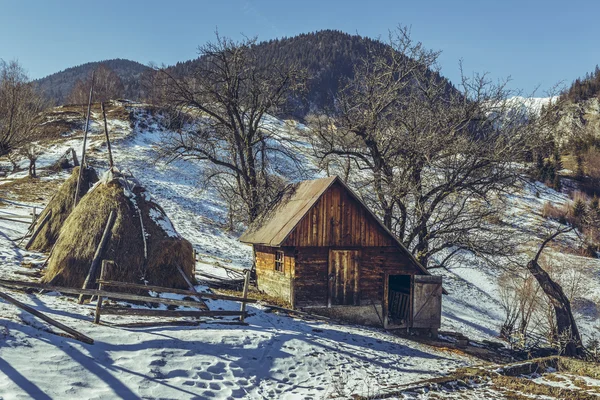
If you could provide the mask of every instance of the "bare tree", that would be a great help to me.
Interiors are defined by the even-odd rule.
[[[29,160],[28,173],[29,177],[35,178],[37,177],[36,164],[37,160],[41,154],[41,150],[39,146],[34,143],[30,143],[23,147],[21,153]]]
[[[209,167],[203,179],[221,188],[226,181],[231,194],[238,198],[243,207],[240,217],[246,222],[252,222],[259,214],[266,201],[280,189],[280,176],[284,174],[280,167],[286,163],[299,164],[294,149],[284,144],[291,142],[278,130],[272,129],[266,120],[269,114],[276,114],[285,103],[291,93],[302,89],[304,80],[302,71],[294,66],[287,66],[280,61],[260,59],[255,47],[256,39],[246,39],[239,43],[217,35],[216,41],[199,47],[199,59],[190,74],[184,77],[173,76],[168,69],[160,70],[162,77],[156,80],[163,87],[157,92],[165,94],[167,104],[179,110],[196,116],[195,124],[166,136],[162,154],[167,160],[192,159],[205,161]]]
[[[423,264],[427,265],[431,255],[444,251],[447,255],[440,261],[442,265],[461,249],[467,249],[481,255],[503,255],[512,252],[510,232],[497,223],[501,201],[499,194],[508,190],[515,184],[521,171],[515,161],[520,161],[526,148],[528,109],[517,107],[507,100],[511,94],[503,83],[494,84],[484,76],[463,77],[458,91],[439,75],[438,54],[411,40],[409,29],[401,27],[390,34],[388,47],[378,51],[373,49],[355,71],[353,79],[347,82],[338,100],[338,110],[311,118],[313,144],[322,163],[331,166],[332,159],[344,166],[351,159],[355,173],[348,175],[368,203],[381,213],[384,224],[394,232]]]
[[[572,313],[570,301],[560,284],[551,278],[547,271],[542,268],[539,262],[540,256],[547,245],[560,235],[574,230],[574,227],[558,228],[554,233],[545,238],[534,257],[527,263],[526,268],[536,280],[548,298],[554,310],[556,321],[556,336],[564,345],[564,354],[568,356],[583,356],[584,352],[581,339],[577,325]]]
[[[39,122],[38,115],[46,106],[46,102],[43,98],[35,89],[21,65],[15,61],[7,62],[0,60],[0,155],[5,155],[29,140],[34,132]]]
[[[119,76],[111,69],[101,63],[94,72],[94,101],[99,102],[104,102],[122,97],[124,93],[124,86]],[[78,80],[74,86],[67,100],[73,104],[87,104],[92,77],[91,71],[87,78]]]

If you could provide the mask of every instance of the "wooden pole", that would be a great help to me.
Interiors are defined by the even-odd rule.
[[[32,224],[34,224],[36,220],[37,216],[37,211],[36,207],[33,207],[32,216]]]
[[[102,253],[110,237],[111,231],[113,225],[115,220],[116,214],[114,210],[112,210],[107,221],[101,240],[97,248],[89,271],[82,288],[84,289],[88,289],[92,283],[95,275],[96,270],[101,260]],[[84,294],[80,295],[78,303],[82,305],[84,298]]]
[[[50,218],[52,214],[52,210],[49,210],[49,211],[36,228],[28,242],[25,247],[25,249],[28,249],[33,243],[37,237],[41,230],[48,221]]]
[[[110,141],[107,124],[106,116],[105,111],[104,102],[101,102],[101,109],[103,117],[104,127],[104,129],[107,145],[109,160],[109,166],[111,170],[114,166],[113,158],[112,153]]]
[[[25,311],[26,311],[52,325],[68,333],[78,340],[88,344],[94,344],[94,340],[82,334],[77,331],[62,324],[56,321],[36,310],[22,303],[8,295],[4,293],[0,292],[0,298],[1,298]]]
[[[242,314],[240,316],[240,322],[244,322],[246,311],[246,301],[248,293],[248,289],[250,277],[250,270],[245,269],[245,276],[243,292],[243,298],[240,310]]]
[[[86,152],[87,136],[89,128],[89,124],[93,94],[95,71],[93,71],[92,76],[92,80],[89,95],[88,105],[87,112],[86,121],[84,131],[84,137],[82,149],[81,165],[80,167],[76,189],[73,207],[77,205],[79,199],[80,187],[83,175],[83,171],[86,166]]]
[[[96,307],[94,323],[98,325],[100,321],[102,302],[102,296],[98,296],[97,304]],[[103,280],[106,278],[106,273],[109,264],[113,264],[113,262],[112,261],[102,260],[100,276],[100,279]],[[103,286],[101,282],[99,285],[99,290],[103,290]]]

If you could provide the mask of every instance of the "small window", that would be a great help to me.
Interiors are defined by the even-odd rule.
[[[282,251],[276,251],[275,258],[275,270],[283,273],[284,271],[284,252]]]

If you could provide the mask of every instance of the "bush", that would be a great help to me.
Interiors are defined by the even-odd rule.
[[[562,224],[567,224],[567,217],[569,213],[569,209],[564,205],[560,206],[556,206],[550,202],[546,202],[543,207],[542,212],[542,216],[545,218],[552,219]]]

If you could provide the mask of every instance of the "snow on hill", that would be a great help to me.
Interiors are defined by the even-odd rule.
[[[67,338],[50,334],[47,325],[6,303],[0,301],[0,398],[116,398],[307,398],[348,397],[353,394],[371,395],[400,384],[443,375],[461,366],[476,364],[479,360],[416,343],[380,330],[321,321],[295,319],[266,312],[261,305],[249,305],[248,326],[230,326],[207,323],[199,326],[120,328],[109,324],[134,321],[130,316],[106,317],[107,324],[97,326],[91,323],[92,305],[81,305],[57,293],[38,295],[10,291],[11,295],[95,339],[96,344],[89,346]],[[219,273],[212,263],[216,261],[232,268],[250,268],[252,260],[251,248],[239,242],[236,235],[225,231],[226,209],[211,190],[198,190],[198,180],[203,164],[180,160],[169,164],[156,161],[156,148],[164,131],[157,117],[147,113],[142,105],[126,105],[134,114],[133,124],[119,119],[109,119],[116,165],[135,176],[152,194],[167,213],[178,232],[191,242],[203,261],[197,264],[197,272]],[[443,329],[459,331],[471,338],[496,340],[504,317],[501,305],[498,283],[499,271],[487,267],[476,257],[465,257],[443,273],[448,294],[443,300]],[[532,240],[548,222],[541,217],[541,209],[546,201],[565,203],[568,197],[538,184],[529,184],[508,200],[505,221],[519,230],[532,230]],[[44,255],[23,251],[10,240],[24,235],[28,226],[0,220],[0,276],[22,280],[22,262],[39,265]],[[37,169],[48,166],[70,147],[80,148],[80,138],[73,134],[49,146]],[[600,294],[600,262],[586,258],[586,279],[591,291],[585,297],[591,301]],[[105,168],[105,148],[99,126],[94,125],[90,143],[92,164]],[[0,206],[0,215],[28,215],[32,206],[41,206],[39,201],[13,201],[8,198]],[[596,323],[592,310],[576,314],[584,334],[592,334]],[[210,309],[236,310],[239,304],[225,301],[206,301]],[[65,172],[42,177],[41,181],[59,181],[66,178]],[[285,123],[272,118],[269,125],[289,129]],[[0,188],[22,176],[8,175]],[[574,257],[554,251],[551,256]]]
[[[542,107],[547,105],[551,102],[555,102],[558,98],[558,96],[548,97],[531,97],[515,96],[511,98],[510,97],[509,102],[519,107],[523,106],[527,108],[532,112],[538,116],[541,111]]]

